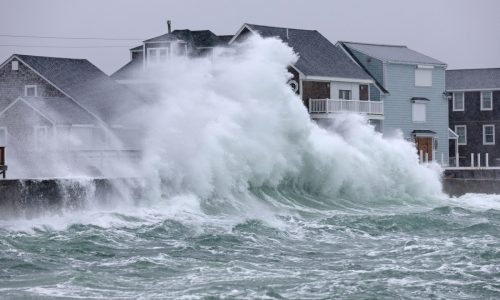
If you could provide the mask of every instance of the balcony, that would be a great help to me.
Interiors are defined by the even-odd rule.
[[[383,118],[384,110],[383,101],[350,100],[334,99],[309,99],[309,113],[315,117],[329,117],[328,114],[348,112],[354,113],[365,114],[375,118]]]

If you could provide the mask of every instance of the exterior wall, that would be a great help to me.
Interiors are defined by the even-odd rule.
[[[386,66],[386,88],[390,94],[384,96],[384,102],[385,118],[383,124],[383,130],[384,134],[392,134],[400,129],[406,139],[412,139],[412,130],[430,130],[436,132],[437,144],[435,159],[440,163],[443,154],[443,161],[446,165],[448,161],[449,142],[448,137],[448,101],[443,94],[445,91],[445,72],[444,67],[435,66],[432,72],[432,87],[419,87],[415,86],[415,71],[416,65],[404,64],[394,64],[388,63]],[[412,97],[421,97],[429,99],[431,101],[425,101],[426,107],[426,121],[417,123],[412,121]]]
[[[453,131],[456,125],[467,125],[467,145],[459,145],[459,166],[471,166],[471,153],[475,153],[475,164],[477,164],[477,153],[481,153],[481,165],[485,166],[485,154],[489,153],[489,166],[500,166],[500,148],[497,146],[500,141],[500,91],[493,91],[493,110],[485,111],[481,111],[481,100],[480,91],[474,91],[470,92],[464,92],[464,111],[453,111],[453,100],[449,100],[449,126]],[[495,125],[495,145],[483,145],[483,125]],[[454,144],[450,145],[450,156],[454,156],[455,151]]]
[[[302,97],[304,105],[308,108],[309,106],[309,99],[326,99],[331,98],[330,89],[330,82],[312,81],[302,81]]]
[[[298,84],[298,91],[297,89],[296,94],[300,94],[301,92],[301,88],[300,75],[298,71],[292,67],[289,66],[287,69],[290,74],[292,74],[292,78],[291,76],[290,80],[295,80]]]
[[[360,84],[359,83],[339,82],[331,82],[331,98],[334,99],[339,99],[339,90],[351,90],[351,99],[354,100],[359,100],[359,88]]]
[[[24,87],[27,85],[37,85],[37,90],[38,96],[47,97],[64,97],[64,95],[54,87],[47,82],[24,64],[19,61],[19,68],[17,71],[13,71],[11,67],[11,62],[7,62],[0,70],[0,111],[1,111],[20,96],[24,96]]]
[[[370,73],[379,83],[384,84],[383,67],[383,62],[375,58],[370,57],[360,52],[353,49],[350,49],[351,52],[355,57]],[[374,84],[370,84],[370,101],[381,101],[381,94],[378,88]]]
[[[143,52],[141,51],[131,51],[131,59],[134,60],[142,60],[143,58]]]
[[[37,113],[22,101],[19,101],[10,108],[10,109],[0,116],[0,127],[7,127],[7,148],[9,148],[9,153],[12,153],[12,149],[17,152],[28,150],[35,150],[35,126],[47,126],[47,131],[48,139],[51,139],[52,129],[52,124],[46,119]]]

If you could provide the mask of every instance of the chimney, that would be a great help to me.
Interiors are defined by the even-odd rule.
[[[167,20],[167,26],[169,35],[171,32],[171,20]]]

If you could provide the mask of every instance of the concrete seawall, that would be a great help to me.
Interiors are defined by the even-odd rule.
[[[33,216],[45,210],[55,211],[63,209],[74,209],[83,208],[87,205],[94,203],[101,205],[109,205],[112,201],[121,200],[136,201],[141,197],[142,191],[139,179],[128,179],[120,178],[116,179],[102,178],[92,178],[90,179],[14,179],[0,180],[0,218],[23,216]]]
[[[499,194],[500,194],[500,169],[469,169],[465,168],[463,169],[446,169],[443,175],[443,188],[444,192],[451,196],[460,196],[469,193]]]

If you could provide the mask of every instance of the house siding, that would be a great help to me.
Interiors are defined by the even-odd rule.
[[[308,108],[309,106],[309,99],[326,99],[330,98],[330,82],[312,81],[302,81],[303,92],[302,97],[304,105]]]
[[[383,67],[383,62],[375,58],[370,57],[362,53],[351,48],[350,51],[355,57],[366,69],[371,74],[373,78],[377,80],[379,83],[384,84]],[[381,101],[381,95],[380,91],[374,84],[370,84],[370,99],[373,101]]]
[[[444,164],[448,163],[449,142],[448,137],[448,100],[442,95],[445,91],[445,69],[441,66],[435,66],[432,70],[432,87],[419,87],[415,86],[415,71],[416,65],[387,63],[385,76],[386,82],[385,88],[391,93],[384,96],[384,102],[385,118],[383,124],[383,132],[386,134],[391,134],[399,130],[401,130],[405,138],[412,139],[412,130],[430,130],[436,132],[436,137],[438,142],[435,159],[440,162],[442,157]],[[412,97],[421,97],[429,99],[431,101],[424,101],[426,105],[426,121],[421,123],[413,122],[412,117]]]
[[[19,62],[19,69],[16,71],[12,70],[11,66],[11,62],[7,62],[0,70],[0,112],[19,97],[24,95],[24,89],[26,85],[36,85],[38,96],[45,97],[65,97],[62,93],[33,71],[21,62]]]
[[[18,151],[33,150],[35,147],[35,126],[48,126],[48,135],[52,134],[52,125],[48,120],[44,118],[25,103],[21,101],[18,101],[6,112],[0,116],[0,127],[7,127],[7,147],[13,149],[17,152]]]
[[[486,166],[486,152],[489,156],[488,166],[500,166],[500,148],[497,146],[500,141],[500,91],[493,91],[493,109],[489,111],[485,111],[481,110],[481,91],[473,91],[469,92],[464,92],[464,111],[453,111],[453,102],[451,99],[448,106],[450,121],[449,127],[454,130],[456,125],[467,125],[467,145],[459,145],[459,166],[471,166],[471,154],[474,154],[475,165],[477,165],[477,153],[481,154],[481,165]],[[495,145],[483,145],[483,125],[495,125]],[[450,143],[450,156],[454,156],[454,143]]]

